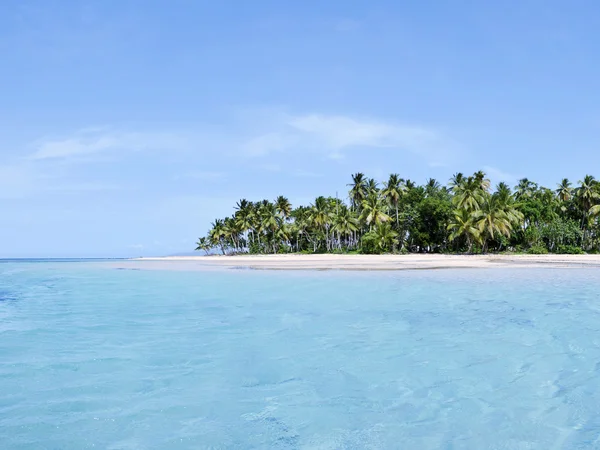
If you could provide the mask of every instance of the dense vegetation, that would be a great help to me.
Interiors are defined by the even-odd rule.
[[[393,173],[382,185],[360,173],[354,174],[349,188],[348,203],[333,197],[319,197],[310,205],[293,208],[287,198],[280,196],[273,202],[266,200],[255,202],[239,200],[231,217],[215,220],[207,236],[199,239],[196,249],[208,252],[214,249],[226,254],[245,253],[276,253],[299,252],[307,253],[342,252],[380,253],[435,252],[489,252],[512,251],[534,253],[573,253],[596,252],[600,247],[600,183],[589,174],[575,186],[564,178],[554,191],[523,178],[513,190],[506,183],[499,183],[493,192],[484,172],[479,172],[467,177],[460,173],[454,175],[446,187],[431,178],[422,187]]]

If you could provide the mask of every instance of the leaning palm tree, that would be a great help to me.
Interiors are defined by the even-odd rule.
[[[208,255],[210,250],[211,250],[212,246],[208,238],[206,237],[200,237],[197,243],[196,251],[201,251],[199,250],[205,251],[205,254]]]
[[[395,210],[396,226],[398,229],[399,225],[399,216],[398,205],[400,198],[406,193],[406,188],[404,184],[404,180],[400,178],[398,174],[390,174],[388,181],[384,184],[384,188],[382,192],[382,195],[389,203]]]
[[[226,236],[226,231],[223,219],[216,219],[211,225],[211,229],[209,230],[208,237],[209,243],[214,247],[218,246],[221,250],[222,254],[225,255],[225,250],[226,244],[225,240]]]

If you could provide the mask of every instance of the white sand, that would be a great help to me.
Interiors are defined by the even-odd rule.
[[[600,255],[420,255],[416,254],[404,255],[334,255],[330,254],[312,255],[286,255],[203,256],[179,257],[142,258],[131,261],[140,263],[140,267],[158,269],[168,269],[179,270],[184,269],[203,270],[219,268],[241,268],[283,270],[325,270],[329,269],[348,270],[392,270],[415,269],[471,268],[542,267],[600,267]]]

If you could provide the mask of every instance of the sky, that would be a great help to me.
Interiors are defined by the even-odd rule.
[[[324,1],[82,0],[4,0],[0,19],[0,257],[112,257],[174,254],[191,251],[215,218],[231,214],[238,199],[259,200],[285,194],[294,204],[311,202],[318,195],[346,196],[351,174],[360,171],[383,182],[390,172],[423,184],[430,176],[445,184],[454,172],[486,171],[492,181],[514,184],[524,176],[552,188],[565,176],[575,182],[589,172],[600,177],[600,4],[591,0],[420,1]]]

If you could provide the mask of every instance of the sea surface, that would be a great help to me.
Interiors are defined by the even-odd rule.
[[[299,272],[238,270],[194,271],[117,270],[107,262],[4,262],[0,262],[0,449],[9,449],[593,449],[600,448],[600,271],[596,269],[502,269],[377,272]]]

